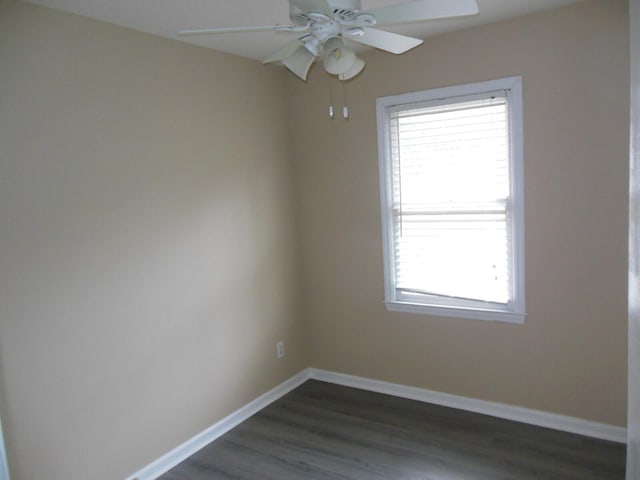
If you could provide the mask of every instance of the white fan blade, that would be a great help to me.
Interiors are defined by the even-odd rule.
[[[321,12],[330,15],[333,13],[331,8],[329,5],[327,0],[290,0],[290,4],[298,8],[304,12]]]
[[[386,31],[370,28],[363,28],[364,34],[348,37],[352,41],[383,50],[395,54],[402,54],[422,44],[423,40],[394,33]]]
[[[307,76],[309,69],[314,62],[316,57],[303,46],[300,46],[294,53],[294,54],[282,60],[282,62],[287,68],[301,79],[306,81]]]
[[[442,18],[472,15],[478,14],[479,10],[476,0],[418,0],[386,7],[375,8],[366,12],[375,15],[377,25],[384,24],[408,22],[416,22]]]
[[[274,53],[263,61],[262,64],[267,64],[281,61],[289,57],[294,54],[303,43],[298,39],[297,39],[288,43],[282,48]]]
[[[259,26],[241,27],[219,28],[200,29],[192,30],[183,30],[175,33],[179,36],[185,36],[208,35],[212,34],[235,33],[250,32],[273,31],[285,31],[298,27],[294,25],[274,25],[270,26]]]

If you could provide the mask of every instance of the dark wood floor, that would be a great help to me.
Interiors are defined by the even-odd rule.
[[[159,480],[347,480],[596,480],[624,480],[625,450],[623,445],[418,402],[315,381],[309,381],[272,404],[162,476]]]

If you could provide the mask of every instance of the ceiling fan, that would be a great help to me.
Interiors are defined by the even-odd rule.
[[[423,40],[373,28],[375,26],[408,22],[417,22],[478,14],[477,0],[416,0],[368,10],[361,10],[361,0],[289,0],[291,24],[280,25],[184,30],[176,33],[181,36],[206,35],[212,34],[269,31],[299,33],[300,37],[290,42],[262,62],[266,64],[280,62],[301,79],[306,80],[309,69],[316,60],[322,60],[326,72],[337,77],[341,80],[349,80],[360,73],[365,65],[352,48],[345,45],[344,41],[350,41],[383,50],[395,54],[402,54],[423,43]]]

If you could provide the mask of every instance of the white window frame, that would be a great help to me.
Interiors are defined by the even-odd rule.
[[[7,460],[5,447],[2,429],[1,419],[0,421],[0,480],[10,480],[10,478]]]
[[[525,319],[524,225],[523,136],[522,77],[515,76],[500,79],[377,98],[377,111],[378,139],[385,287],[385,303],[387,310],[441,316],[505,322],[523,324]],[[487,303],[483,305],[473,305],[453,299],[427,299],[423,296],[413,298],[405,293],[400,299],[396,289],[395,272],[393,207],[393,188],[390,129],[390,112],[404,106],[408,109],[430,102],[443,102],[460,97],[475,96],[505,90],[507,99],[509,134],[510,194],[508,214],[510,218],[507,223],[510,227],[512,278],[512,297],[507,304]]]

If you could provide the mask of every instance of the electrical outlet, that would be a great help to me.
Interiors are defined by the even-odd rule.
[[[284,343],[283,341],[279,341],[278,343],[277,341],[276,348],[277,358],[281,359],[282,358],[285,356]]]

